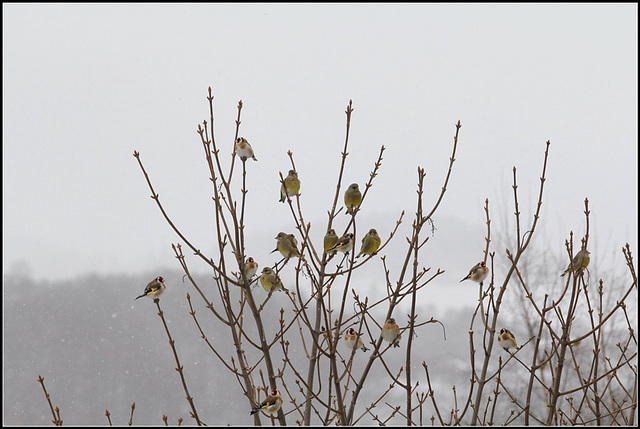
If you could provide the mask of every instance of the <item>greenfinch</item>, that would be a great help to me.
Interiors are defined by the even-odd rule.
[[[361,249],[359,253],[356,257],[360,257],[362,255],[371,255],[375,253],[378,249],[381,243],[381,240],[377,233],[376,229],[370,229],[368,233],[363,237],[362,242]]]
[[[262,411],[272,415],[278,412],[284,402],[281,395],[277,389],[272,389],[269,397],[268,397],[261,403],[250,411],[251,416],[252,415],[260,411]]]
[[[329,253],[329,251],[337,242],[339,237],[337,235],[334,229],[329,229],[324,238],[324,252]]]
[[[135,298],[136,300],[142,297],[147,297],[152,298],[155,302],[159,302],[159,297],[166,289],[163,277],[158,276],[147,284],[142,294]]]
[[[277,247],[270,253],[274,253],[275,251],[279,251],[284,257],[288,259],[292,257],[296,257],[300,258],[300,253],[297,247],[297,240],[293,234],[287,234],[281,231],[276,237],[277,243]]]
[[[274,291],[286,291],[287,289],[283,285],[279,277],[272,268],[268,267],[264,267],[260,276],[259,279],[262,286],[267,292]]]
[[[382,336],[383,340],[387,341],[393,345],[393,347],[399,347],[399,344],[401,337],[399,326],[396,323],[394,318],[389,318],[385,323],[382,328]]]
[[[339,238],[335,245],[330,248],[327,252],[328,253],[336,250],[340,251],[344,253],[348,253],[353,247],[354,241],[354,236],[352,233],[348,233]]]
[[[585,249],[582,249],[576,254],[571,262],[565,271],[561,275],[562,278],[564,276],[570,271],[582,272],[589,264],[590,260],[590,252]]]
[[[367,352],[369,350],[365,346],[363,341],[358,334],[355,329],[351,328],[346,331],[344,338],[345,345],[350,349],[360,349],[364,352]]]
[[[357,183],[352,183],[345,192],[344,197],[344,202],[347,210],[346,214],[351,214],[355,213],[355,210],[360,206],[362,199],[362,195],[360,191]]]
[[[235,142],[235,153],[244,161],[250,158],[257,162],[257,158],[254,155],[254,151],[252,147],[247,140],[243,137],[238,137]]]
[[[467,276],[463,278],[460,282],[469,279],[475,282],[482,284],[483,281],[487,276],[489,272],[489,269],[484,261],[482,261],[472,267]]]
[[[502,328],[499,333],[497,341],[500,347],[501,347],[507,351],[511,348],[517,348],[517,344],[515,336],[511,333],[508,329]]]
[[[280,194],[280,202],[284,203],[288,197],[292,197],[298,194],[300,189],[300,181],[298,177],[298,173],[294,170],[289,170],[288,174],[281,185]]]

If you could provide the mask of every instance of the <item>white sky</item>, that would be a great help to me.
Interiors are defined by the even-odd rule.
[[[401,210],[407,211],[398,243],[401,249],[416,207],[417,166],[427,170],[426,208],[434,203],[447,172],[456,121],[462,122],[458,151],[447,193],[435,219],[437,230],[425,250],[423,265],[447,270],[446,282],[456,284],[481,257],[484,246],[484,200],[490,199],[494,242],[513,212],[512,169],[517,166],[522,218],[528,225],[535,207],[546,140],[551,143],[541,222],[536,249],[565,256],[564,242],[572,229],[578,238],[584,233],[584,198],[590,200],[593,262],[608,257],[624,269],[620,248],[629,241],[637,261],[637,141],[637,4],[514,4],[510,5],[364,4],[133,4],[3,4],[3,272],[26,268],[35,278],[62,279],[85,273],[135,273],[168,266],[178,268],[170,244],[179,242],[156,208],[132,151],[138,150],[165,207],[177,225],[205,252],[214,248],[210,185],[196,126],[208,117],[207,87],[211,86],[215,97],[216,139],[230,162],[238,100],[244,103],[240,133],[253,144],[259,162],[249,162],[248,250],[264,267],[279,231],[295,231],[288,209],[279,202],[278,172],[290,169],[287,150],[292,150],[302,183],[302,208],[319,241],[324,233],[344,140],[346,106],[351,98],[355,107],[344,185],[366,182],[382,145],[386,147],[382,168],[359,217],[359,231],[375,227],[386,238]],[[491,247],[504,260],[504,247]]]

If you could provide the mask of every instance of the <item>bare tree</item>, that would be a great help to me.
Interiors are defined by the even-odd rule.
[[[357,220],[360,209],[366,206],[368,193],[382,164],[383,145],[364,188],[360,204],[352,211],[343,235],[353,234],[353,251],[343,253],[317,248],[310,238],[311,224],[305,220],[299,195],[285,195],[300,239],[300,258],[286,257],[271,267],[276,276],[288,264],[295,264],[296,285],[285,292],[290,302],[291,312],[281,309],[278,327],[270,330],[263,309],[274,293],[272,288],[265,297],[261,287],[257,294],[252,287],[258,278],[247,278],[244,267],[248,257],[246,253],[245,214],[248,209],[246,181],[248,157],[232,156],[229,169],[225,172],[225,146],[217,144],[214,135],[213,98],[210,87],[208,96],[210,116],[198,129],[211,180],[217,230],[218,247],[216,255],[203,255],[196,243],[181,233],[164,208],[145,169],[138,152],[134,153],[146,178],[154,200],[170,225],[184,244],[173,245],[176,255],[197,294],[220,323],[230,331],[234,348],[233,356],[228,355],[228,347],[219,347],[209,342],[211,352],[236,378],[250,408],[260,404],[266,393],[277,388],[285,397],[285,405],[276,414],[281,425],[287,424],[287,415],[306,425],[313,423],[349,425],[358,423],[371,407],[357,407],[357,400],[375,363],[379,361],[389,374],[391,384],[373,404],[380,402],[395,384],[406,390],[405,418],[408,425],[414,421],[413,394],[418,383],[411,372],[412,342],[415,330],[438,321],[420,319],[415,312],[417,297],[423,287],[444,271],[439,270],[431,276],[419,263],[420,249],[429,240],[421,235],[424,224],[430,222],[445,193],[455,158],[458,136],[462,124],[457,123],[449,169],[440,195],[433,207],[425,212],[422,197],[425,172],[418,167],[418,203],[405,258],[396,280],[392,280],[385,258],[381,258],[385,268],[387,292],[373,299],[360,297],[350,285],[353,272],[372,262],[372,254],[359,260],[355,257],[359,234]],[[383,343],[381,332],[384,321],[393,315],[397,305],[406,300],[410,300],[411,312],[400,333],[407,341],[405,371],[387,366],[384,355],[392,345]],[[342,212],[343,174],[348,153],[349,133],[353,108],[350,100],[346,110],[346,135],[332,207],[328,211],[327,230],[333,229],[336,217]],[[360,375],[353,371],[353,360],[358,348],[344,352],[340,342],[350,328],[374,348]],[[210,297],[211,288],[196,284],[183,251],[184,245],[211,267],[217,296]],[[235,169],[240,169],[242,183],[239,198],[232,193]],[[380,251],[393,239],[404,215],[402,211],[393,230],[376,251]],[[301,344],[306,353],[303,360],[291,353],[290,344]],[[238,140],[243,106],[239,101],[235,136],[227,142]],[[377,321],[371,312],[377,306],[386,308],[386,319]],[[207,330],[192,311],[194,321],[203,338],[207,339]],[[293,155],[290,151],[291,170],[296,171]],[[261,413],[254,413],[254,423],[260,423]],[[334,258],[340,260],[333,268],[327,263]],[[356,309],[355,315],[346,311],[353,305]],[[253,320],[254,327],[247,327],[247,319]],[[389,409],[392,415],[401,411]]]
[[[423,207],[424,168],[417,168],[417,202],[404,255],[398,266],[389,266],[386,257],[373,258],[397,237],[405,212],[400,212],[394,228],[383,237],[378,248],[361,258],[356,256],[362,234],[358,228],[358,214],[367,207],[367,195],[376,182],[385,149],[382,145],[357,204],[346,210],[341,199],[347,186],[343,183],[353,109],[351,100],[346,107],[346,133],[332,204],[327,211],[326,232],[337,229],[337,216],[347,210],[347,225],[341,232],[346,247],[325,247],[311,241],[312,224],[305,219],[302,196],[287,185],[281,172],[282,195],[297,231],[278,234],[277,248],[284,257],[258,274],[244,268],[252,261],[246,251],[251,237],[245,236],[245,214],[253,208],[247,198],[247,163],[253,162],[251,152],[239,147],[242,101],[238,102],[235,135],[217,142],[215,137],[212,88],[208,90],[209,117],[197,129],[210,177],[217,245],[213,254],[201,252],[202,244],[184,235],[163,206],[138,152],[134,153],[158,208],[180,240],[172,248],[193,290],[186,297],[196,331],[206,342],[213,358],[234,376],[257,426],[264,416],[281,425],[354,425],[360,423],[397,424],[399,416],[406,425],[424,425],[426,419],[440,425],[575,424],[633,425],[637,419],[637,359],[636,314],[627,313],[627,300],[637,301],[637,277],[628,243],[622,250],[630,276],[623,288],[607,288],[602,279],[595,287],[585,266],[571,268],[560,293],[540,292],[520,270],[540,219],[550,142],[546,143],[536,210],[529,225],[523,221],[519,207],[516,167],[513,171],[514,241],[504,250],[509,264],[504,278],[495,278],[489,200],[485,204],[487,232],[483,263],[491,268],[491,276],[480,283],[477,307],[469,319],[469,380],[464,399],[458,399],[459,388],[453,387],[454,407],[440,405],[449,394],[435,391],[433,380],[441,377],[436,363],[421,362],[425,373],[413,373],[416,350],[414,339],[417,331],[442,322],[418,314],[419,296],[426,286],[445,271],[424,268],[421,253],[429,238],[423,227],[433,224],[433,217],[446,192],[456,155],[461,124],[456,123],[448,171],[434,206]],[[504,349],[496,345],[504,315],[501,310],[508,293],[517,297],[530,337],[517,339],[517,347]],[[353,273],[380,260],[384,274],[385,290],[362,297],[352,286]],[[400,343],[383,339],[382,327],[388,319],[398,320],[404,362],[401,366],[389,360],[389,351]],[[184,251],[185,247],[212,271],[211,284],[197,283]],[[193,418],[198,425],[205,424],[197,413],[197,398],[191,398],[170,331],[165,325]],[[385,387],[375,386],[374,400],[358,401],[375,371],[387,375],[389,382]],[[221,345],[210,339],[213,331],[227,329],[232,342]],[[279,275],[286,269],[295,272],[295,285],[281,285]],[[585,198],[586,231],[579,246],[586,249],[589,243],[589,205]],[[267,307],[277,297],[287,297],[276,318]],[[212,317],[205,319],[194,310],[193,293]],[[573,232],[566,243],[568,262],[575,256]],[[404,391],[402,404],[389,395],[395,387]],[[365,365],[353,365],[357,353],[368,353]],[[400,303],[410,310],[404,320],[398,316]],[[288,152],[292,172],[297,172],[293,152]],[[581,315],[587,316],[587,324],[575,325]],[[606,300],[608,290],[621,294]],[[53,421],[62,423],[58,412]],[[592,353],[583,353],[589,343]],[[233,193],[240,181],[240,193]]]

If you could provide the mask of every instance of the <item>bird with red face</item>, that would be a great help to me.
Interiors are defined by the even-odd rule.
[[[278,412],[284,402],[281,395],[277,389],[272,389],[269,397],[268,397],[261,403],[250,411],[251,416],[252,415],[260,411],[262,411],[272,415]]]
[[[517,344],[515,336],[508,329],[502,328],[499,332],[498,339],[497,339],[499,346],[507,351],[511,348],[517,348]]]
[[[164,283],[164,279],[162,276],[158,276],[147,284],[142,294],[135,298],[136,300],[143,297],[147,297],[152,298],[155,302],[159,302],[159,296],[167,289]]]
[[[360,337],[360,334],[357,333],[355,329],[351,328],[346,331],[344,338],[344,341],[347,347],[351,349],[360,349],[364,352],[367,352],[369,350],[365,346],[363,341]]]
[[[484,261],[482,261],[472,267],[467,276],[463,278],[460,282],[464,281],[468,279],[478,283],[482,284],[483,280],[487,277],[489,273],[489,269]]]

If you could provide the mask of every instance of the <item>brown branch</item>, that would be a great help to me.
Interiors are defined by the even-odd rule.
[[[176,348],[175,347],[175,342],[172,338],[165,319],[164,314],[160,307],[158,297],[154,301],[158,309],[158,315],[161,319],[163,323],[166,333],[169,339],[169,344],[170,344],[177,366],[175,370],[179,372],[183,388],[185,392],[187,400],[190,406],[191,410],[191,417],[195,419],[199,427],[203,425],[199,418],[192,398],[189,392],[184,375],[183,367],[180,363]]]
[[[45,397],[49,405],[53,418],[52,423],[57,426],[62,426],[63,421],[60,417],[60,412],[59,407],[53,407],[49,393],[48,393],[44,384],[44,377],[39,375],[37,380],[41,385],[45,395]]]

